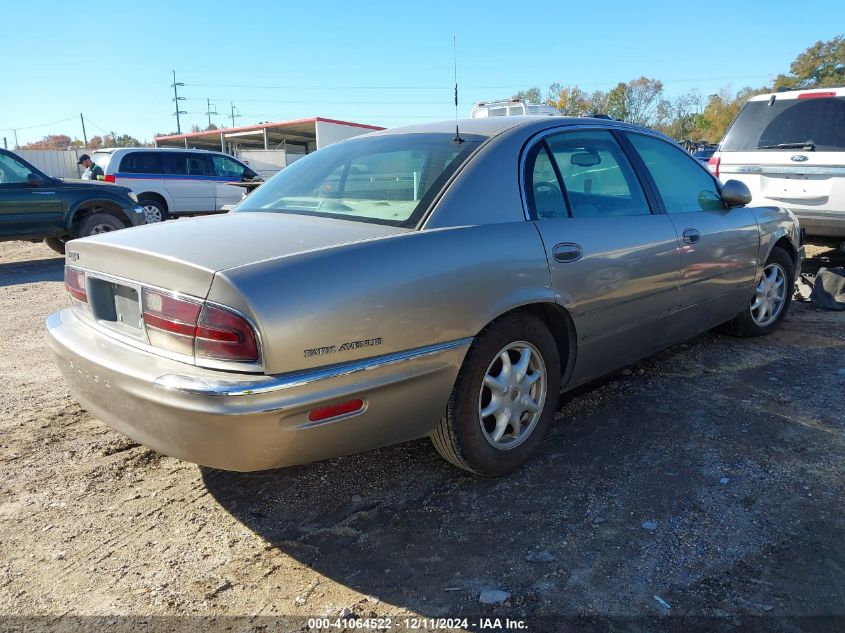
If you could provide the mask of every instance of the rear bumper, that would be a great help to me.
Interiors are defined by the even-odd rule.
[[[293,375],[259,376],[207,370],[157,356],[104,337],[68,310],[52,315],[47,322],[47,339],[73,396],[94,415],[119,432],[162,453],[188,461],[227,470],[252,471],[306,463],[426,436],[442,414],[471,338]],[[361,411],[315,424],[307,419],[312,409],[359,398],[366,404]]]
[[[815,213],[800,209],[790,209],[799,220],[802,228],[804,228],[808,235],[839,237],[845,237],[845,211],[841,212]]]

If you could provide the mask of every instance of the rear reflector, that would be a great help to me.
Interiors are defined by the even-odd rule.
[[[309,414],[309,421],[315,422],[337,417],[362,410],[364,406],[363,400],[359,399],[349,401],[313,410]]]
[[[719,178],[719,173],[720,159],[719,157],[713,156],[708,161],[707,167],[715,177]]]
[[[825,98],[835,97],[837,93],[830,91],[832,92],[814,92],[802,93],[797,96],[798,99]]]
[[[112,183],[116,183],[116,176],[114,175],[105,175],[104,177],[104,181]]]
[[[65,284],[66,288],[72,297],[76,300],[85,303],[88,301],[85,278],[85,273],[69,267],[65,267]]]

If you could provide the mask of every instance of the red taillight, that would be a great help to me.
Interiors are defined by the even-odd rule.
[[[197,301],[150,289],[143,289],[143,316],[150,344],[166,350],[216,361],[245,362],[256,362],[259,358],[257,337],[250,323],[242,317],[228,310],[216,306],[204,305]]]
[[[356,412],[362,410],[364,406],[363,400],[359,399],[353,400],[321,408],[313,410],[309,413],[309,421],[316,422]]]
[[[246,319],[225,309],[210,305],[204,305],[196,330],[195,354],[199,357],[217,360],[244,362],[253,362],[258,360],[258,343],[252,327]]]
[[[720,158],[713,155],[708,161],[707,168],[712,172],[714,176],[718,178],[719,176]]]
[[[835,92],[829,91],[831,92],[815,92],[801,93],[796,97],[799,99],[822,98],[829,98],[837,96]]]
[[[85,277],[85,273],[69,267],[65,267],[65,285],[67,290],[74,299],[83,303],[87,303],[88,299],[87,295]]]
[[[114,175],[109,174],[104,176],[104,181],[106,182],[115,183],[116,181],[116,176]]]
[[[200,303],[151,289],[144,289],[142,295],[143,317],[150,344],[158,348],[192,356],[197,322],[202,307]]]

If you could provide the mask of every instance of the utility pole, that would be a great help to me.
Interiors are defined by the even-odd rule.
[[[7,140],[5,136],[3,137],[4,149],[8,149]]]
[[[80,117],[82,128],[84,144],[84,147],[87,148],[88,140],[87,142],[87,137],[84,120],[82,113],[80,113]]]
[[[231,101],[230,103],[231,109],[231,113],[232,127],[235,127],[235,118],[239,118],[241,115],[239,114],[235,115],[235,107]]]
[[[181,114],[186,114],[186,111],[181,111],[179,107],[179,101],[184,100],[184,97],[179,97],[178,94],[177,87],[186,85],[183,83],[177,83],[176,80],[175,70],[173,70],[173,84],[170,85],[174,90],[174,97],[173,101],[175,104],[175,114],[177,122],[177,133],[181,133],[180,117],[178,116]]]
[[[211,99],[207,98],[207,110],[206,114],[208,115],[208,126],[210,130],[212,123],[211,116],[214,115],[219,115],[216,111],[216,104],[213,112],[211,109],[211,105],[210,100]]]
[[[19,144],[18,140],[17,131],[16,129],[13,129],[14,134],[15,138],[15,148],[16,150],[19,148]]]

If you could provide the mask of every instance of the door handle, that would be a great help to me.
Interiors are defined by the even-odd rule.
[[[583,251],[580,245],[572,243],[562,243],[556,245],[553,250],[553,256],[556,262],[567,263],[579,260],[583,255]]]
[[[683,241],[687,244],[694,244],[698,242],[701,237],[701,233],[696,229],[692,228],[688,228],[683,231]]]

